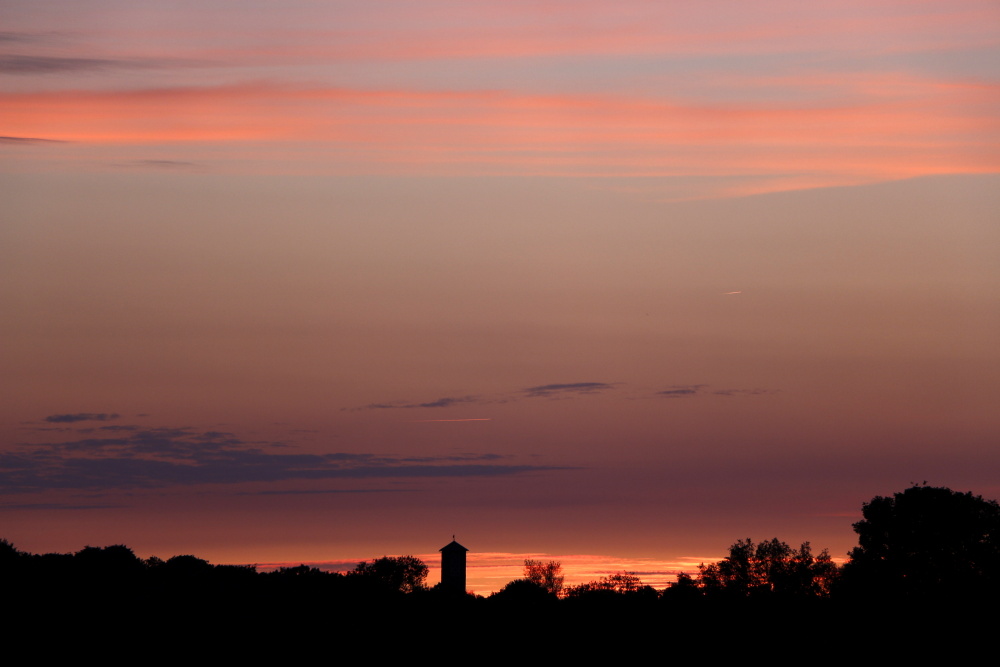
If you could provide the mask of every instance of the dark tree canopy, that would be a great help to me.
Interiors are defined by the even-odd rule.
[[[526,578],[510,581],[499,591],[490,596],[491,600],[508,603],[519,604],[544,604],[554,602],[555,598],[542,584]]]
[[[829,596],[832,585],[838,575],[838,568],[825,549],[818,556],[813,556],[809,542],[802,543],[797,550],[776,538],[755,543],[748,538],[731,544],[729,556],[716,563],[700,566],[699,584],[707,594],[734,597],[759,596],[763,595],[801,598]]]
[[[647,594],[654,589],[644,585],[635,573],[622,571],[602,577],[597,580],[571,587],[566,592],[567,597],[573,599],[606,599],[616,596],[634,596],[638,594]]]
[[[428,573],[428,567],[419,559],[413,556],[407,555],[396,557],[384,557],[370,561],[360,562],[350,574],[376,583],[393,592],[410,593],[424,589]]]
[[[854,524],[860,544],[851,551],[846,575],[854,590],[907,597],[985,595],[998,590],[1000,582],[1000,505],[995,501],[945,488],[917,485],[888,497],[877,496],[862,506],[864,519]]]

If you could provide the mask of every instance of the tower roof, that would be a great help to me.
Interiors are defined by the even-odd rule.
[[[461,545],[457,541],[453,540],[448,544],[440,549],[438,550],[442,552],[449,551],[469,551],[469,549]]]

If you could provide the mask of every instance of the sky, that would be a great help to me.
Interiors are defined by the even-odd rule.
[[[561,559],[573,584],[624,568],[657,585],[724,554],[737,538],[778,539],[845,557],[864,501],[923,482],[1000,498],[1000,306],[1000,3],[989,1],[698,2],[256,1],[6,0],[0,8],[0,536],[36,554],[124,542],[142,556],[192,553],[216,563],[315,563],[333,570],[386,554],[418,554],[432,562],[453,535],[471,551],[470,587],[485,593],[517,576],[522,558]]]

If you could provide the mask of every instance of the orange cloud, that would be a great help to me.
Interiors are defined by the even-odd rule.
[[[854,90],[839,104],[692,104],[660,99],[604,95],[534,95],[487,91],[460,92],[323,88],[305,89],[265,84],[129,91],[72,91],[0,94],[5,134],[92,144],[212,143],[227,146],[270,144],[282,147],[279,159],[311,161],[335,153],[338,163],[392,171],[423,170],[587,176],[755,175],[772,177],[774,184],[792,173],[813,183],[839,184],[939,173],[991,172],[1000,169],[1000,123],[993,112],[998,86],[885,77],[843,82]],[[887,86],[905,93],[879,96]]]

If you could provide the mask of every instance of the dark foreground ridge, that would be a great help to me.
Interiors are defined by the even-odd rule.
[[[0,539],[0,578],[7,609],[17,611],[17,621],[41,627],[112,628],[139,636],[164,632],[180,637],[256,637],[252,631],[304,634],[314,638],[335,630],[343,641],[401,641],[401,631],[430,633],[440,639],[450,634],[465,641],[506,633],[524,636],[524,623],[540,624],[560,637],[584,640],[611,631],[712,638],[724,627],[728,638],[774,633],[777,618],[786,644],[807,643],[831,632],[849,632],[860,622],[882,624],[908,636],[931,630],[938,639],[947,639],[945,628],[959,624],[971,633],[982,623],[995,624],[1000,580],[1000,505],[979,496],[923,485],[863,504],[863,520],[853,525],[860,538],[846,565],[839,567],[825,550],[814,556],[808,542],[795,549],[776,538],[755,543],[749,539],[736,540],[723,561],[700,566],[697,576],[679,575],[675,583],[661,591],[642,584],[637,576],[626,571],[573,587],[564,587],[559,562],[525,561],[525,575],[489,597],[475,596],[449,585],[427,588],[428,566],[413,556],[385,557],[360,563],[348,573],[326,572],[303,565],[262,573],[253,566],[213,565],[193,555],[140,559],[126,546],[86,547],[73,554],[29,554]]]

